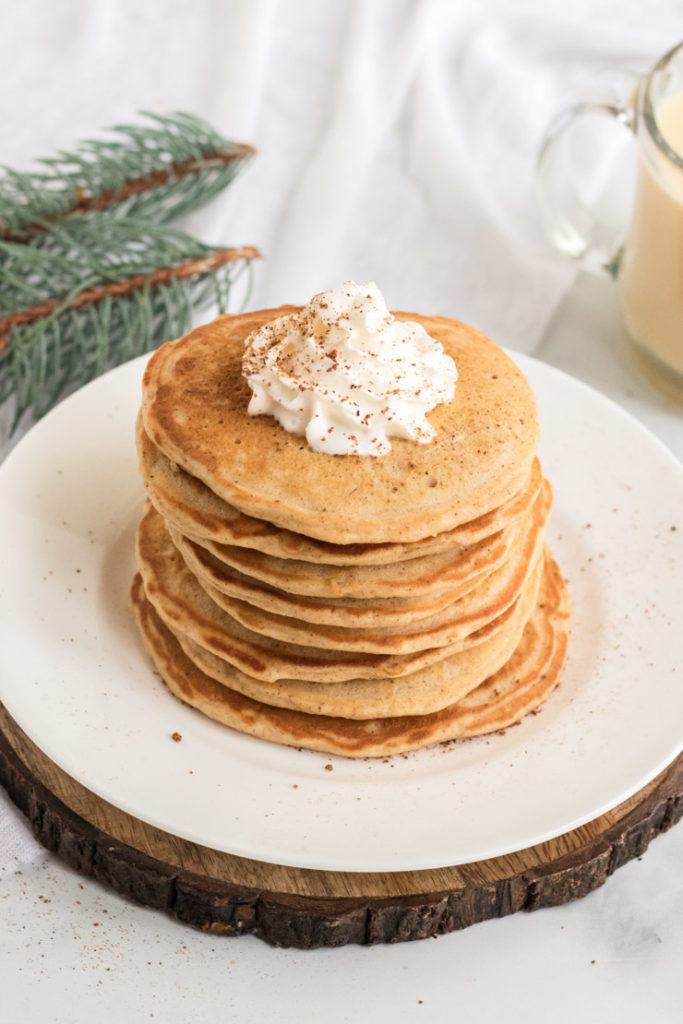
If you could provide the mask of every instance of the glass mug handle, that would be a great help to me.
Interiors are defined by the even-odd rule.
[[[636,76],[623,77],[631,85],[629,99],[601,103],[591,102],[579,103],[560,112],[548,127],[538,155],[536,171],[536,190],[542,224],[549,239],[560,252],[576,260],[586,269],[616,276],[626,236],[634,194],[636,169],[635,148],[636,117],[634,100],[638,82]],[[625,156],[626,146],[632,151]]]

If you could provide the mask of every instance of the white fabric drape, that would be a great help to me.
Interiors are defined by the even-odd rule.
[[[540,233],[533,196],[534,160],[542,132],[554,110],[571,101],[589,76],[628,67],[645,69],[683,33],[681,6],[672,0],[649,3],[577,0],[570,7],[534,0],[471,2],[464,0],[324,0],[166,0],[139,4],[131,0],[71,0],[58,5],[27,0],[21,5],[7,5],[0,48],[8,84],[0,98],[6,163],[26,166],[32,158],[94,133],[111,122],[130,120],[138,109],[197,111],[229,135],[256,143],[260,156],[234,190],[188,220],[188,226],[210,241],[255,243],[265,252],[252,301],[256,306],[306,300],[314,292],[349,278],[376,281],[393,307],[446,314],[469,321],[501,343],[532,352],[575,270],[550,251]]]

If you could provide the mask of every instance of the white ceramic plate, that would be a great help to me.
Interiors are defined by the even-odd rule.
[[[680,620],[683,556],[683,470],[673,456],[637,422],[599,394],[544,364],[517,356],[538,397],[542,424],[541,458],[557,496],[548,538],[567,577],[574,606],[569,658],[561,685],[540,713],[501,734],[382,760],[348,760],[265,743],[216,725],[169,695],[143,655],[128,603],[135,527],[142,505],[133,436],[144,358],[103,376],[60,405],[28,434],[0,469],[0,698],[23,729],[63,770],[118,807],[158,827],[214,848],[271,862],[315,868],[360,871],[420,869],[479,860],[523,848],[583,824],[639,790],[675,757],[683,745],[683,631]]]

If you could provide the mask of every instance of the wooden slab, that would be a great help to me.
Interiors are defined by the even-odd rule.
[[[215,934],[252,934],[276,946],[304,948],[403,941],[438,935],[495,917],[567,903],[596,889],[621,865],[645,852],[651,840],[683,816],[683,754],[649,785],[619,807],[584,826],[548,842],[507,856],[470,864],[425,871],[385,873],[344,873],[288,868],[229,855],[178,838],[135,819],[97,797],[59,769],[23,733],[0,704],[0,781],[18,807],[27,815],[37,839],[73,868],[102,882],[139,904],[167,911],[182,922]]]

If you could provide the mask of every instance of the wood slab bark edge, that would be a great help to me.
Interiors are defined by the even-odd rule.
[[[405,895],[324,896],[293,892],[210,877],[158,859],[102,831],[56,796],[18,753],[8,736],[8,715],[1,707],[4,730],[0,730],[0,781],[17,807],[26,815],[39,842],[75,870],[109,886],[124,897],[146,907],[166,911],[185,924],[214,934],[231,935],[251,934],[275,946],[303,949],[340,946],[350,943],[369,945],[433,937],[512,913],[560,905],[585,896],[603,884],[616,869],[645,852],[651,840],[683,817],[683,754],[635,798],[625,803],[623,816],[613,813],[605,828],[567,852],[525,868],[522,854],[481,863],[481,868],[495,866],[495,881],[463,882],[464,868],[443,870],[453,872],[453,886],[435,891],[418,891]],[[416,886],[429,880],[430,872],[414,872]],[[307,873],[333,876],[338,873]]]

